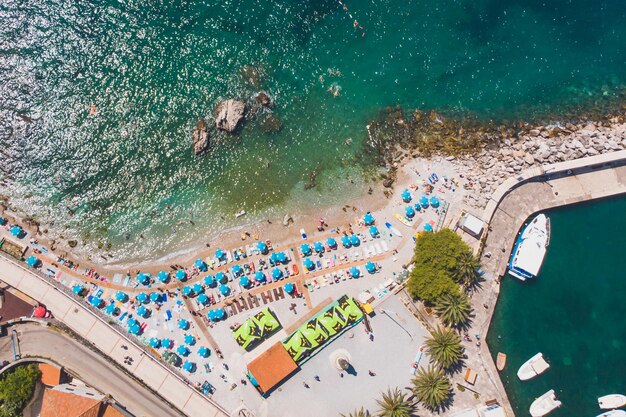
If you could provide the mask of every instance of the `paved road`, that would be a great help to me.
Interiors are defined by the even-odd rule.
[[[48,358],[62,365],[67,369],[78,375],[87,383],[100,391],[113,397],[130,412],[136,416],[167,417],[181,414],[125,373],[96,353],[66,335],[37,324],[29,323],[10,327],[9,332],[13,329],[17,329],[20,343],[20,349],[23,356],[29,355]],[[12,360],[12,352],[10,334],[0,339],[0,360]]]

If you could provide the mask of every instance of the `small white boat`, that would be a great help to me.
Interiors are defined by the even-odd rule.
[[[613,409],[620,408],[626,405],[626,396],[619,394],[610,394],[598,398],[598,404],[601,409]]]
[[[541,374],[547,370],[550,366],[544,359],[541,352],[535,355],[523,364],[518,370],[517,375],[520,380],[525,381],[533,378]]]
[[[532,417],[541,417],[546,415],[562,405],[561,401],[558,401],[555,395],[554,390],[550,390],[541,396],[536,399],[531,405],[529,410]]]
[[[626,411],[617,409],[618,410],[613,410],[605,412],[597,416],[598,417],[626,417]]]
[[[513,276],[523,281],[529,279],[537,277],[546,254],[550,238],[550,219],[543,214],[539,214],[529,223],[524,228],[517,239],[508,265],[509,273]]]
[[[244,210],[242,210],[240,211],[236,213],[235,212],[235,217],[238,218],[246,214],[246,211]]]

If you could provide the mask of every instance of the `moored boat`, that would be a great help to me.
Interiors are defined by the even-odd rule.
[[[545,361],[541,352],[535,355],[523,364],[518,370],[517,375],[520,380],[525,381],[533,378],[541,374],[547,370],[550,365]]]
[[[507,355],[501,352],[498,352],[497,356],[496,365],[498,371],[502,371],[504,368],[506,364]]]
[[[626,396],[621,394],[611,394],[603,396],[598,398],[598,404],[601,409],[613,409],[620,408],[626,405]]]
[[[613,410],[605,412],[597,416],[598,417],[626,417],[626,411],[618,409],[617,410]]]
[[[562,403],[557,400],[554,390],[550,390],[541,396],[534,400],[529,409],[530,413],[532,417],[541,417],[546,415],[562,405]]]
[[[518,279],[525,280],[537,277],[538,275],[549,244],[550,234],[550,225],[549,218],[543,214],[539,214],[529,223],[524,228],[517,239],[508,265],[509,273]]]

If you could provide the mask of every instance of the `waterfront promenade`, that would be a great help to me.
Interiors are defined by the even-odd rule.
[[[480,333],[486,337],[500,290],[500,282],[506,271],[507,264],[517,233],[527,219],[532,215],[543,210],[626,193],[626,151],[619,151],[596,156],[531,168],[505,181],[493,194],[481,218],[489,225],[482,251],[481,265],[491,287],[474,297],[474,304],[478,313],[477,321],[480,325]],[[483,343],[478,351],[484,370],[502,394],[502,398],[507,398],[487,344]],[[507,400],[504,405],[508,415],[515,415]],[[490,308],[482,309],[480,304],[485,304]],[[491,252],[491,257],[484,256]]]
[[[55,317],[120,365],[154,391],[159,393],[166,401],[172,404],[187,416],[198,416],[217,417],[228,416],[227,412],[220,406],[201,394],[144,350],[132,340],[119,332],[83,305],[38,276],[14,262],[4,257],[0,257],[0,279],[15,288],[43,304],[53,313]],[[129,356],[135,359],[130,365],[124,363],[124,356]]]

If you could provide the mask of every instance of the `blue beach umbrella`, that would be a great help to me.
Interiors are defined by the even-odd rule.
[[[215,277],[218,282],[222,284],[226,284],[228,281],[228,279],[225,273],[221,272],[218,272]]]
[[[134,335],[139,335],[141,332],[141,328],[139,324],[136,323],[129,327],[129,333],[133,334]]]
[[[160,271],[157,275],[157,277],[161,283],[165,283],[168,282],[169,278],[169,274],[168,273],[164,271]]]
[[[426,223],[423,228],[424,231],[429,232],[433,232],[433,228],[431,224],[427,223]]]
[[[115,313],[117,309],[115,305],[116,304],[111,303],[106,306],[105,311],[106,314],[111,315],[115,314]]]
[[[312,270],[315,268],[314,262],[309,258],[305,258],[304,261],[304,266],[307,270],[311,271]]]
[[[83,287],[80,285],[74,285],[72,289],[73,294],[77,295],[81,295],[81,294],[83,291]]]
[[[262,283],[266,281],[266,278],[263,272],[259,271],[258,270],[255,274],[255,280],[260,283]]]
[[[312,252],[310,245],[305,243],[301,245],[301,249],[302,253],[306,256],[310,255]]]
[[[156,292],[152,292],[149,297],[151,302],[156,303],[160,302],[161,300],[161,296],[160,294]]]
[[[243,273],[243,270],[241,266],[239,265],[234,265],[232,268],[232,272],[234,277],[237,277]]]
[[[230,289],[228,285],[222,284],[221,286],[220,284],[219,290],[222,295],[226,296],[230,294]]]
[[[405,189],[401,194],[401,196],[402,200],[406,203],[410,202],[412,198],[411,194],[408,189]]]
[[[429,201],[427,196],[426,195],[422,195],[419,201],[423,209],[425,209],[429,207]]]
[[[179,345],[176,351],[177,351],[178,354],[184,357],[188,356],[190,353],[190,351],[188,347],[183,345]]]
[[[434,208],[438,208],[440,204],[440,200],[435,196],[432,196],[430,199],[430,205]]]
[[[219,260],[223,260],[226,258],[226,254],[223,250],[219,249],[217,249],[215,253],[215,257]]]
[[[225,318],[226,317],[226,313],[224,309],[222,308],[220,308],[215,310],[215,316],[217,320],[220,320]]]
[[[139,283],[143,285],[148,285],[150,282],[150,278],[149,274],[141,273],[139,274],[138,274],[136,278]]]
[[[365,225],[368,226],[372,225],[375,221],[373,215],[369,212],[367,213],[366,213],[363,219]]]
[[[323,253],[324,251],[324,247],[323,243],[318,241],[319,242],[315,242],[314,247],[315,252],[318,253]]]
[[[365,266],[366,270],[370,273],[372,274],[376,272],[376,266],[373,262],[369,261],[365,264]]]
[[[406,217],[411,218],[413,218],[415,215],[415,211],[412,206],[409,205],[405,207],[405,213]]]
[[[131,316],[130,315],[126,322],[129,328],[133,326],[138,324],[137,320],[136,320]]]
[[[210,352],[208,348],[204,346],[200,346],[198,350],[198,355],[201,357],[206,358],[208,357]]]
[[[172,347],[173,346],[173,342],[169,338],[165,338],[161,340],[161,346],[166,349],[168,349]]]
[[[154,337],[149,340],[149,346],[156,349],[157,348],[159,348],[161,344],[161,342],[158,338]]]
[[[337,247],[337,242],[334,238],[330,237],[328,238],[327,238],[326,242],[330,248],[334,248],[333,249]]]
[[[185,281],[187,278],[187,273],[182,269],[178,269],[175,275],[178,280],[181,281]]]
[[[143,292],[141,292],[136,296],[136,300],[140,303],[142,304],[147,302],[148,298],[147,294]]]
[[[352,234],[349,239],[352,246],[357,246],[360,244],[360,240],[358,236],[354,234]]]
[[[28,266],[33,268],[37,266],[39,264],[39,260],[33,255],[31,255],[27,260],[26,262]]]
[[[204,284],[209,287],[215,287],[217,282],[216,281],[214,277],[210,275],[209,275],[204,278]]]
[[[209,300],[208,296],[207,295],[203,293],[198,296],[197,300],[200,304],[204,305],[208,304]]]
[[[145,317],[149,315],[149,310],[144,306],[142,305],[136,311],[138,316],[146,318]]]
[[[15,237],[19,237],[22,233],[23,232],[21,228],[21,227],[17,226],[13,226],[10,230],[11,235],[12,235]]]
[[[196,367],[195,363],[189,361],[185,361],[183,365],[183,370],[187,371],[185,372],[193,373]]]
[[[194,267],[198,269],[198,270],[202,272],[206,272],[208,268],[207,269],[207,264],[201,259],[197,259],[194,263]]]
[[[421,212],[422,208],[420,204],[419,203],[419,202],[414,204],[414,208],[416,212]]]
[[[248,277],[246,276],[242,276],[239,281],[240,285],[245,288],[246,288],[250,285],[250,281]]]
[[[178,321],[178,325],[179,329],[185,330],[189,329],[190,325],[190,324],[187,320],[183,319],[181,319]]]
[[[209,310],[208,314],[207,312],[207,317],[213,322],[217,321],[217,319],[215,313],[216,310]]]
[[[278,261],[278,256],[276,252],[274,252],[270,255],[269,260],[269,261],[271,265],[275,265]]]
[[[345,235],[341,237],[341,242],[344,247],[347,248],[351,247],[351,245],[350,240],[348,236]]]
[[[122,291],[117,291],[116,295],[115,297],[116,301],[124,303],[129,299],[128,295]]]
[[[295,287],[293,283],[286,283],[284,286],[285,291],[290,294],[294,291]]]
[[[262,241],[260,241],[257,243],[257,247],[260,252],[264,255],[268,253],[268,247],[266,243]]]
[[[190,286],[184,286],[182,290],[183,295],[187,297],[190,297],[194,295],[193,290]]]
[[[287,257],[285,253],[283,252],[278,252],[277,255],[277,261],[281,263],[286,263],[287,261]]]
[[[272,277],[274,280],[278,280],[282,278],[283,274],[283,272],[278,268],[274,268],[272,271]]]
[[[374,238],[378,237],[380,233],[379,232],[378,228],[376,226],[372,225],[371,227],[370,225],[369,231],[370,235]]]
[[[195,345],[196,341],[195,337],[193,335],[189,334],[186,334],[184,338],[184,342],[188,345],[192,346]]]
[[[350,268],[350,273],[353,278],[358,278],[360,276],[360,272],[359,269],[353,266],[353,267]]]
[[[204,289],[201,283],[197,282],[193,285],[193,287],[192,288],[195,294],[199,294],[203,292],[204,290]]]

